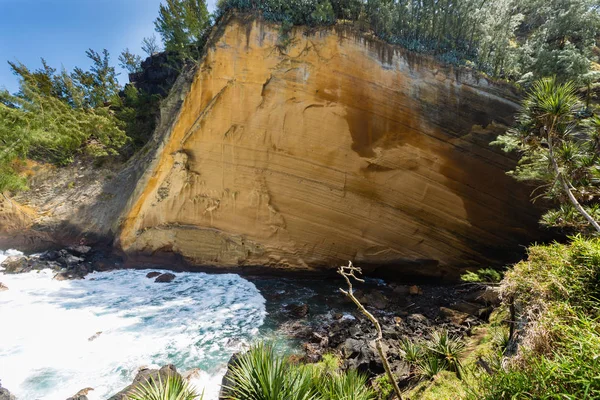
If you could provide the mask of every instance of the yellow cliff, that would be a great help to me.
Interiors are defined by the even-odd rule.
[[[331,267],[352,260],[363,266],[386,266],[401,275],[403,269],[434,275],[452,274],[460,268],[501,259],[532,237],[539,214],[529,205],[528,190],[505,175],[513,162],[487,143],[511,123],[517,100],[513,92],[471,72],[443,67],[436,62],[356,34],[342,26],[312,31],[295,27],[288,47],[278,46],[279,28],[257,20],[245,20],[234,16],[226,21],[202,60],[176,120],[163,141],[164,146],[137,187],[122,219],[117,244],[128,254],[180,254],[189,264],[221,266],[265,265],[275,268],[309,269]]]

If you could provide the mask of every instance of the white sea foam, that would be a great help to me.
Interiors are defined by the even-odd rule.
[[[156,283],[144,276],[150,271],[124,270],[89,274],[84,281],[55,281],[50,270],[14,275],[0,274],[0,280],[10,289],[0,293],[0,377],[2,385],[12,391],[19,400],[62,400],[87,387],[95,388],[87,395],[92,400],[105,399],[129,384],[140,366],[156,367],[169,363],[174,363],[180,372],[199,367],[192,384],[205,391],[205,400],[216,399],[226,363],[231,355],[255,336],[265,317],[265,300],[252,283],[234,274],[214,275],[199,273],[176,273],[176,279],[170,284]]]

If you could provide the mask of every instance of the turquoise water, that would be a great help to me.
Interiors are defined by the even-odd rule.
[[[54,281],[50,270],[17,275],[5,275],[0,272],[0,279],[10,290],[0,292],[0,344],[0,377],[2,384],[20,399],[63,400],[86,387],[95,388],[88,396],[90,400],[105,399],[129,384],[140,366],[160,366],[172,362],[181,371],[198,368],[193,384],[205,392],[205,400],[217,398],[220,381],[230,356],[255,339],[266,317],[265,300],[253,283],[234,274],[175,273],[176,279],[170,284],[157,283],[145,277],[147,270],[122,270],[90,274],[84,280],[68,281]]]

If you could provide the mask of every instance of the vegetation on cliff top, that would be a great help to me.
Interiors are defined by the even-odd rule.
[[[446,63],[471,66],[493,76],[528,84],[538,77],[555,76],[562,81],[570,79],[587,88],[588,100],[592,97],[600,72],[595,71],[597,58],[597,40],[600,23],[599,5],[593,0],[546,1],[536,0],[518,1],[444,0],[425,2],[409,0],[316,0],[284,2],[279,0],[220,0],[215,15],[209,15],[205,0],[165,0],[160,6],[155,24],[169,61],[165,67],[177,69],[199,58],[211,26],[222,15],[232,9],[259,14],[265,19],[281,23],[282,46],[288,41],[287,34],[292,25],[330,25],[340,21],[349,22],[361,31],[370,32],[383,40],[417,52],[431,54]],[[86,155],[99,159],[118,154],[127,158],[145,144],[153,132],[161,98],[130,84],[123,88],[119,86],[107,51],[97,52],[91,49],[87,53],[93,65],[87,72],[78,66],[70,72],[63,70],[58,72],[43,61],[41,69],[33,70],[19,63],[10,63],[22,86],[19,93],[11,94],[4,92],[0,94],[0,138],[3,148],[0,158],[0,191],[21,189],[26,185],[18,175],[19,160],[28,157],[61,165],[68,164],[75,156]],[[141,57],[125,49],[118,58],[121,65],[134,76],[142,72]],[[143,40],[143,48],[150,57],[161,49],[153,35]],[[51,121],[79,121],[75,123],[63,123],[58,131]]]
[[[399,1],[381,0],[319,0],[297,1],[263,0],[220,0],[218,7],[218,14],[234,9],[260,13],[265,19],[280,22],[284,30],[293,25],[307,25],[311,26],[332,24],[339,20],[351,21],[361,31],[370,31],[383,40],[417,52],[432,54],[444,62],[459,65],[469,65],[490,75],[515,81],[520,80],[529,81],[542,77],[555,75],[561,79],[593,80],[595,76],[588,74],[597,58],[594,52],[600,24],[599,4],[593,0],[525,0],[501,0],[489,2],[478,0]]]

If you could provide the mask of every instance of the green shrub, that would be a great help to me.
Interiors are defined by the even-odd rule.
[[[487,268],[483,269],[480,269],[476,272],[469,271],[461,276],[461,280],[466,282],[479,283],[496,283],[500,282],[502,278],[502,274],[498,271],[491,268]]]
[[[501,286],[502,297],[513,302],[517,311],[515,317],[519,322],[517,336],[520,344],[516,356],[504,358],[501,352],[487,363],[496,371],[493,375],[482,373],[471,397],[479,399],[589,399],[600,398],[600,300],[600,238],[586,239],[576,235],[569,244],[555,244],[530,247],[528,260],[518,263],[511,271],[507,272]],[[498,344],[506,345],[504,338]]]

